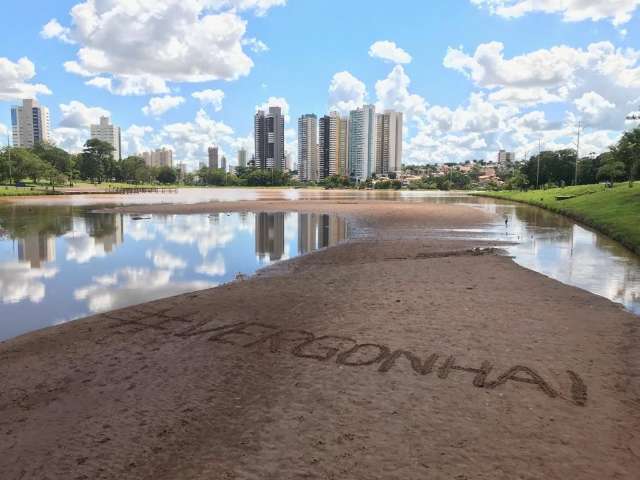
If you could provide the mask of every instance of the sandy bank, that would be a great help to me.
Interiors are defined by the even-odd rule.
[[[518,267],[509,258],[473,251],[479,242],[434,240],[425,236],[425,227],[469,227],[487,220],[480,211],[460,206],[349,200],[288,202],[268,201],[217,204],[137,206],[117,209],[142,213],[178,213],[249,210],[334,212],[348,217],[361,235],[351,242],[290,261],[245,281],[130,308],[37,332],[0,344],[0,471],[6,479],[405,479],[636,479],[640,468],[640,364],[638,319],[606,300]]]

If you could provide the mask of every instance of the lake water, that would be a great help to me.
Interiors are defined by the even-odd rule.
[[[100,312],[192,291],[209,288],[234,280],[238,274],[249,275],[264,266],[321,248],[334,245],[348,237],[348,227],[343,219],[327,215],[283,213],[237,213],[201,215],[146,215],[141,218],[129,215],[92,213],[87,209],[68,206],[0,207],[0,341],[26,332]]]
[[[378,199],[461,204],[497,214],[493,221],[472,230],[431,230],[431,236],[443,238],[473,238],[514,244],[504,247],[518,264],[620,303],[633,312],[640,315],[640,258],[615,242],[564,217],[533,207],[454,193],[424,192],[403,192],[231,189],[188,189],[173,195],[95,196],[47,197],[0,203],[0,340],[91,314],[210,287],[231,281],[239,274],[248,275],[268,264],[336,244],[350,236],[350,227],[337,216],[285,213],[237,213],[202,215],[146,215],[141,218],[124,214],[100,214],[90,212],[97,204],[112,205],[151,203],[193,203],[210,200],[229,201],[260,199]]]

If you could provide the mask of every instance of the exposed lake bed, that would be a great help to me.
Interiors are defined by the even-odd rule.
[[[351,241],[273,265],[268,275],[254,276],[238,282],[105,313],[3,342],[0,349],[5,387],[0,396],[5,415],[0,450],[13,461],[0,465],[9,477],[22,471],[35,478],[44,474],[115,478],[290,478],[300,474],[322,478],[417,478],[423,476],[495,478],[496,470],[513,479],[526,470],[530,478],[632,478],[639,465],[635,432],[640,416],[634,399],[640,398],[633,370],[639,359],[637,318],[604,298],[558,282],[517,265],[508,256],[476,255],[477,249],[503,244],[521,229],[514,218],[504,227],[503,218],[482,207],[413,200],[404,202],[337,194],[336,198],[262,200],[204,204],[110,207],[105,213],[128,215],[134,229],[132,216],[176,215],[204,220],[219,212],[330,214],[346,220],[352,230]],[[50,446],[55,438],[66,439],[58,449]],[[487,234],[501,223],[505,233]],[[562,232],[562,248],[569,243]]]

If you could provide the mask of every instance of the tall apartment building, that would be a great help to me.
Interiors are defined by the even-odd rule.
[[[242,148],[238,151],[237,156],[238,166],[241,167],[247,167],[247,153],[246,149]]]
[[[334,175],[347,175],[348,151],[348,119],[339,116],[338,112],[331,112],[330,116],[325,116],[320,119],[319,136],[319,175],[321,179]]]
[[[153,151],[145,152],[141,155],[146,165],[150,167],[173,167],[173,151],[169,149],[164,148]]]
[[[499,150],[497,158],[498,164],[503,165],[505,165],[509,163],[514,163],[515,161],[515,154],[514,152],[510,152],[503,150]]]
[[[284,170],[285,166],[284,119],[280,107],[269,107],[268,114],[261,110],[255,114],[254,121],[255,157],[256,167],[262,169],[272,169]]]
[[[50,141],[50,118],[48,108],[39,105],[37,101],[33,99],[24,99],[21,106],[12,106],[11,111],[12,133],[13,147],[33,148],[36,144]]]
[[[318,129],[317,118],[315,114],[305,114],[298,119],[298,166],[299,178],[303,181],[318,181],[320,178],[319,170],[318,147]]]
[[[403,113],[388,110],[383,113],[376,116],[376,174],[386,175],[392,172],[400,173],[402,164],[402,145]]]
[[[208,165],[210,169],[218,169],[219,167],[218,147],[216,146],[212,146],[208,148]]]
[[[349,173],[352,178],[357,181],[363,181],[370,177],[375,173],[376,165],[376,119],[375,106],[371,105],[364,105],[364,106],[350,112],[348,128],[348,155]]]
[[[91,138],[100,140],[110,144],[114,149],[113,158],[117,160],[122,160],[121,131],[120,127],[110,124],[110,119],[107,117],[100,117],[99,124],[95,125],[94,124],[90,125],[90,132]]]
[[[221,169],[226,172],[227,172],[227,161],[226,156],[223,155],[221,159]]]

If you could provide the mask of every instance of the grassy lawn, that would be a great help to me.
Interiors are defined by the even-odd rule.
[[[0,185],[0,197],[11,196],[20,196],[39,195],[43,195],[52,193],[50,189],[48,192],[45,188],[41,187],[30,186],[20,187]]]
[[[483,192],[479,195],[516,201],[534,205],[559,213],[563,214],[602,232],[640,254],[640,183],[636,183],[631,189],[627,183],[616,184],[613,188],[606,188],[602,185],[589,185],[541,190],[533,190],[526,192],[513,191]],[[567,199],[557,199],[556,196],[574,196]]]

